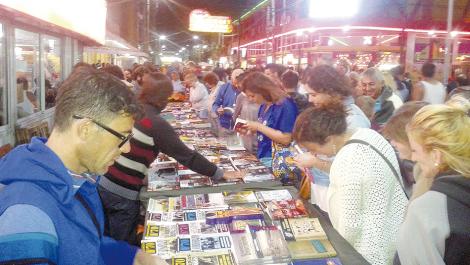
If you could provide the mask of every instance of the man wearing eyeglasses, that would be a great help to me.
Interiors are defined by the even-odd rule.
[[[391,88],[385,85],[384,77],[382,73],[376,68],[368,68],[362,75],[361,84],[364,95],[372,97],[375,101],[375,105],[374,109],[375,113],[372,122],[375,126],[380,127],[385,124],[388,120],[393,114],[395,110],[399,108],[403,103],[399,96],[395,94]]]
[[[135,118],[140,118],[141,111],[131,91],[118,79],[108,74],[99,72],[89,67],[78,67],[67,79],[60,88],[55,111],[53,131],[48,139],[34,137],[29,144],[17,147],[0,161],[0,264],[132,264],[168,264],[159,258],[144,253],[124,242],[104,236],[104,215],[97,189],[95,176],[104,174],[120,155],[130,151],[129,141]]]

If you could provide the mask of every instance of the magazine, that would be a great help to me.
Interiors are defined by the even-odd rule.
[[[293,199],[291,193],[287,190],[269,190],[267,191],[257,191],[255,194],[257,198],[260,202],[263,202],[277,200],[289,200]]]

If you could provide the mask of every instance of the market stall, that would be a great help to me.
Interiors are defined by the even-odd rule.
[[[149,178],[148,185],[141,192],[141,199],[146,207],[146,217],[142,248],[145,252],[161,256],[171,264],[350,264],[368,264],[366,260],[345,241],[332,226],[327,216],[308,201],[300,198],[295,187],[283,184],[278,180],[252,155],[243,150],[237,142],[235,137],[215,138],[210,130],[210,124],[195,117],[193,111],[183,103],[171,104],[162,114],[175,128],[181,140],[226,171],[242,171],[246,174],[243,179],[235,182],[215,181],[184,168],[171,158],[161,154],[150,167],[148,174]]]

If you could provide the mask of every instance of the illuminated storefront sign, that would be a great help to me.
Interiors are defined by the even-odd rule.
[[[106,18],[107,9],[105,0],[82,0],[78,1],[74,0],[42,0],[38,1],[24,0],[0,0],[0,4],[30,15],[40,19],[86,36],[102,44],[105,44]]]
[[[232,22],[230,18],[225,16],[211,16],[207,11],[199,9],[195,9],[190,14],[190,24],[189,31],[203,32],[232,33]]]

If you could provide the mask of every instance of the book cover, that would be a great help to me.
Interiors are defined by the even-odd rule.
[[[271,173],[267,174],[257,174],[249,173],[243,177],[243,181],[247,183],[252,182],[260,182],[273,180],[275,179],[273,175]]]
[[[147,209],[148,212],[167,212],[168,210],[169,199],[154,199],[150,198],[149,201]]]
[[[243,130],[247,123],[247,121],[243,119],[237,118],[234,125],[233,130],[239,132]]]
[[[258,227],[263,226],[265,225],[264,220],[234,220],[230,225],[230,230],[233,231],[241,231],[246,229],[250,227]]]
[[[173,257],[169,259],[166,259],[166,262],[170,265],[192,265],[190,256],[188,255],[184,256],[178,257]]]
[[[205,223],[207,222],[204,221],[200,222],[189,222],[179,223],[177,224],[178,230],[178,234],[182,236],[188,235],[203,234],[229,233],[229,229],[228,225],[223,224],[211,225]]]
[[[262,264],[285,263],[290,261],[288,248],[286,242],[283,238],[282,234],[276,227],[270,226],[260,227],[255,229],[251,228],[242,232],[238,231],[231,234],[233,241],[235,257],[237,264],[243,265],[254,264]]]
[[[164,259],[168,259],[173,257],[177,255],[178,249],[177,242],[177,238],[161,238],[163,239],[142,240],[141,243],[141,247],[144,252],[151,254],[155,254],[159,256]]]
[[[257,208],[243,208],[239,207],[234,209],[226,210],[221,210],[209,213],[206,214],[206,223],[211,225],[220,224],[229,224],[236,220],[260,220],[264,219],[263,209]]]
[[[189,242],[191,250],[196,252],[200,251],[207,252],[211,252],[223,250],[230,249],[232,245],[231,240],[229,235],[223,235],[214,234],[210,235],[192,235],[188,238],[184,238],[185,243]]]
[[[255,194],[260,202],[263,202],[277,200],[289,200],[293,199],[292,195],[291,194],[288,190],[269,190],[267,191],[257,191]]]
[[[335,250],[331,244],[326,238],[321,240],[309,240],[291,241],[287,242],[287,246],[291,256],[293,260],[302,259],[325,258],[331,257],[335,257],[337,254]]]
[[[210,178],[205,176],[201,176],[200,178],[193,178],[184,180],[180,180],[180,182],[179,184],[181,188],[188,188],[201,187],[212,186],[212,182]]]
[[[225,203],[229,204],[250,203],[254,203],[258,202],[258,201],[253,191],[240,191],[238,192],[223,192]]]
[[[305,207],[301,200],[295,200],[270,201],[265,203],[264,204],[267,211],[272,220],[276,220],[290,218],[294,218],[307,217],[308,215]]]
[[[235,265],[233,258],[233,257],[230,252],[231,251],[226,251],[225,253],[215,254],[212,255],[204,253],[205,254],[192,255],[191,258],[191,265]]]
[[[326,239],[327,239],[326,233],[324,231],[318,219],[316,218],[294,218],[292,219],[285,219],[281,220],[281,225],[284,236],[288,241],[299,240]]]
[[[145,239],[158,238],[176,237],[177,233],[177,228],[175,224],[147,224],[145,227],[144,231],[144,235]]]

